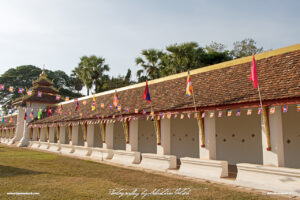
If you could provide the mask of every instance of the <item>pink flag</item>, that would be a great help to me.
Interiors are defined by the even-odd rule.
[[[253,87],[256,88],[258,87],[258,83],[257,72],[255,58],[253,54],[252,64],[251,71],[251,73],[249,79],[249,80],[253,82]]]

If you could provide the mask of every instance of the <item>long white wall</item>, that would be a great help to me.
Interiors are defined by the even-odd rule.
[[[241,116],[237,117],[235,112],[238,110],[233,110],[232,115],[233,116],[227,117],[227,112],[223,111],[223,116],[219,118],[217,112],[215,113],[216,121],[216,154],[217,160],[226,160],[229,164],[244,163],[262,164],[263,161],[262,156],[262,148],[261,125],[261,116],[257,114],[257,109],[253,109],[252,115],[248,116],[246,115],[247,111],[246,109],[241,109]]]
[[[199,158],[199,130],[198,126],[197,121],[193,116],[191,113],[191,117],[190,119],[186,118],[182,119],[171,119],[171,155],[174,155],[178,157],[178,158],[183,157],[190,157]]]
[[[292,105],[288,107],[288,112],[284,113],[282,113],[283,131],[284,156],[285,166],[285,167],[296,168],[300,168],[300,116],[300,112],[296,113],[296,105]],[[277,110],[276,110],[276,112],[282,112]]]

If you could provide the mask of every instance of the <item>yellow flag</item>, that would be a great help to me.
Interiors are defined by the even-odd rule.
[[[93,96],[92,107],[92,111],[94,111],[96,106],[96,103],[95,96]]]

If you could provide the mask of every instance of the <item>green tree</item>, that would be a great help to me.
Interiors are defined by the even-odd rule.
[[[187,71],[187,70],[194,69],[218,63],[226,61],[233,59],[229,51],[225,49],[225,45],[218,43],[214,42],[210,45],[205,48],[200,47],[196,42],[186,42],[188,43],[176,44],[170,45],[166,47],[166,53],[160,52],[159,54],[157,50],[149,49],[151,50],[144,50],[142,53],[145,58],[145,60],[140,57],[139,56],[136,60],[137,65],[142,65],[143,69],[137,71],[138,82],[141,82],[147,80]]]
[[[234,46],[232,52],[231,50],[231,55],[235,58],[239,58],[252,55],[255,54],[260,53],[264,51],[263,47],[257,47],[256,45],[256,41],[250,38],[247,38],[241,41],[234,42],[233,45]]]
[[[63,71],[59,70],[54,71],[48,70],[46,70],[47,77],[51,80],[53,81],[53,86],[58,89],[59,89],[59,94],[63,96],[67,96],[73,98],[79,97],[82,96],[77,89],[77,93],[73,92],[76,90],[75,87],[74,82],[72,77],[68,75]],[[81,86],[81,88],[80,91],[82,88]]]
[[[4,91],[0,91],[0,103],[2,106],[2,108],[6,113],[14,111],[11,106],[12,100],[19,97],[23,95],[18,93],[18,88],[22,88],[27,89],[32,86],[32,82],[38,78],[42,71],[41,69],[35,66],[31,65],[25,65],[23,66],[19,66],[15,68],[11,68],[5,72],[0,76],[0,83],[5,85],[6,89]],[[74,92],[74,90],[71,82],[70,81],[70,77],[64,72],[59,70],[55,71],[46,70],[48,78],[53,80],[54,87],[59,88],[60,86],[59,94],[63,96],[77,97],[82,95]],[[14,91],[15,92],[11,93],[7,90],[9,86],[14,86]],[[25,94],[25,91],[22,93]]]
[[[160,59],[164,54],[163,52],[155,49],[148,49],[146,50],[142,50],[142,56],[136,58],[136,64],[141,66],[143,69],[137,71],[137,76],[139,81],[147,79],[147,78],[152,79],[159,78],[160,76]]]
[[[128,69],[126,75],[124,76],[110,77],[107,75],[104,76],[104,83],[101,92],[109,90],[112,90],[118,88],[127,86],[135,83],[135,82],[131,80],[131,75],[132,73],[130,69]]]
[[[167,64],[164,68],[165,71],[164,74],[168,75],[170,74],[174,74],[186,71],[190,69],[192,69],[197,68],[201,66],[201,63],[199,57],[206,52],[195,42],[187,42],[189,43],[176,44],[167,46],[166,49],[169,55],[164,58],[167,59],[163,62],[168,62],[168,66]],[[168,59],[170,61],[166,61]]]
[[[104,72],[109,71],[109,66],[105,63],[105,59],[101,57],[98,57],[94,55],[90,56],[84,56],[80,58],[80,62],[77,67],[73,70],[73,74],[72,75],[77,77],[83,82],[87,89],[87,95],[89,95],[89,92],[93,85],[95,86],[95,92],[100,91],[103,85],[103,82]]]
[[[19,94],[17,89],[20,88],[28,88],[32,86],[32,81],[36,79],[38,77],[42,70],[39,68],[32,65],[23,65],[25,66],[20,66],[15,68],[11,68],[5,72],[0,76],[0,83],[5,85],[5,89],[4,91],[0,91],[0,103],[2,106],[2,110],[7,114],[12,113],[14,110],[11,105],[12,105],[12,100],[21,96],[23,94]],[[11,87],[9,86],[14,86],[14,90],[12,93],[8,91],[8,87]]]
[[[208,53],[215,52],[221,52],[219,53],[226,51],[229,51],[227,50],[226,50],[226,46],[224,44],[220,43],[219,43],[212,41],[211,44],[207,45],[205,48],[205,49]]]
[[[84,84],[81,79],[80,79],[77,77],[71,77],[71,81],[70,79],[71,85],[74,89],[75,90],[76,90],[78,94],[79,94],[82,89],[84,85]]]

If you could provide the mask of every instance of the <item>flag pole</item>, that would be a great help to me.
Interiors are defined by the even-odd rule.
[[[195,100],[194,90],[193,92],[193,100],[194,104],[195,112],[197,112]]]
[[[256,66],[255,57],[253,54],[252,61],[251,72],[250,79],[253,83],[254,88],[257,86],[259,96],[260,104],[261,113],[262,117],[261,116],[262,122],[261,124],[262,130],[265,130],[267,145],[267,151],[270,151],[271,149],[270,132],[269,128],[268,111],[267,109],[263,109],[262,100],[259,86],[258,82],[257,71]]]
[[[262,102],[262,100],[259,86],[258,84],[258,90],[260,103],[261,111],[263,109]]]

